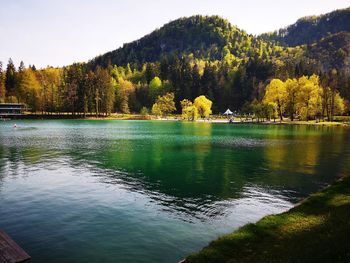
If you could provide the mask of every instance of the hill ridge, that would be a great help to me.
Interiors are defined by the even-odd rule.
[[[207,60],[218,60],[222,59],[227,55],[228,51],[233,55],[239,59],[248,55],[253,56],[259,52],[269,56],[270,45],[276,45],[265,41],[262,38],[256,37],[233,25],[228,20],[216,15],[209,16],[196,15],[188,17],[183,17],[169,22],[157,29],[139,39],[125,44],[119,48],[96,57],[88,62],[92,65],[108,66],[108,64],[125,65],[128,63],[137,63],[154,62],[159,61],[162,55],[169,55],[174,54],[179,56],[184,55],[191,55],[195,58]]]
[[[269,32],[259,35],[267,41],[271,41],[289,46],[294,46],[314,43],[329,35],[343,31],[350,32],[350,7],[346,7],[348,8],[338,9],[328,13],[317,15],[306,16],[298,19],[295,23],[279,29],[273,32]]]

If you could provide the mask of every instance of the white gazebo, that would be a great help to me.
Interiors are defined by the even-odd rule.
[[[231,115],[234,113],[229,109],[227,109],[224,114],[224,115],[228,115],[226,116]]]

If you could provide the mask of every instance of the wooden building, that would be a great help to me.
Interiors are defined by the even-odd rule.
[[[4,117],[19,116],[24,115],[24,112],[27,108],[25,104],[19,103],[0,103],[0,117]]]

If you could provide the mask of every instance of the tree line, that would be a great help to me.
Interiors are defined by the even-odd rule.
[[[348,76],[333,70],[320,76],[312,75],[315,71],[315,64],[301,60],[283,64],[279,67],[270,61],[257,57],[253,57],[238,64],[228,56],[224,60],[208,61],[197,59],[190,56],[181,57],[175,56],[165,56],[158,62],[132,66],[128,64],[124,67],[110,64],[104,68],[99,66],[91,67],[85,63],[78,63],[62,68],[49,67],[37,70],[34,65],[26,67],[22,61],[17,69],[10,58],[5,70],[0,63],[0,101],[26,103],[31,111],[49,114],[67,112],[73,114],[85,114],[108,115],[115,112],[128,113],[150,112],[159,113],[159,98],[167,94],[172,94],[174,102],[173,111],[181,114],[184,104],[191,116],[197,116],[196,111],[193,107],[195,103],[195,99],[203,95],[212,102],[212,113],[224,112],[228,108],[243,112],[252,112],[252,106],[260,103],[267,104],[276,108],[278,116],[287,115],[292,119],[296,117],[307,119],[314,118],[319,115],[324,116],[331,120],[335,114],[347,111],[347,102],[341,98],[348,98],[349,82]],[[316,91],[307,91],[311,86],[316,87]],[[294,89],[298,90],[295,97],[291,97]],[[276,100],[277,95],[282,98]]]
[[[319,119],[333,121],[335,115],[344,113],[345,109],[345,100],[340,96],[339,92],[336,88],[336,84],[334,80],[335,71],[333,70],[329,79],[320,84],[320,77],[314,74],[311,77],[303,76],[299,78],[288,79],[285,81],[278,79],[272,79],[270,83],[267,85],[265,94],[262,102],[254,101],[250,104],[246,104],[242,109],[244,113],[253,112],[257,118],[275,119],[278,118],[282,121],[284,116],[288,116],[292,122],[296,118],[303,120]]]

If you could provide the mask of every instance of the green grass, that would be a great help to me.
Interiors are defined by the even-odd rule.
[[[265,217],[255,224],[249,224],[230,234],[221,237],[210,244],[198,253],[188,257],[185,262],[197,263],[200,262],[208,262],[212,263],[221,262],[237,263],[254,262],[262,263],[267,262],[271,263],[276,262],[281,262],[286,263],[291,262],[295,263],[302,262],[350,262],[350,176],[348,176],[310,197],[297,206],[285,213]]]
[[[350,122],[350,116],[334,116],[334,121],[349,122]]]
[[[108,116],[101,116],[97,118],[94,116],[90,116],[85,119],[94,120],[150,120],[152,116],[148,115],[134,114],[125,114],[119,113],[121,114],[112,114]]]
[[[297,125],[311,125],[328,126],[341,126],[346,125],[346,124],[342,122],[338,122],[332,121],[334,122],[326,121],[316,122],[315,120],[305,121],[301,121],[297,120],[293,121],[287,120],[289,121],[283,121],[284,124]]]

